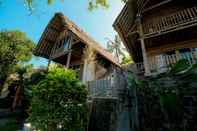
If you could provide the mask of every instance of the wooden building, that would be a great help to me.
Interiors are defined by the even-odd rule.
[[[112,74],[115,70],[119,68],[120,66],[116,58],[115,58],[95,41],[83,31],[76,25],[61,13],[56,13],[47,26],[43,33],[35,50],[34,51],[34,55],[38,56],[43,57],[50,60],[51,61],[65,65],[65,67],[75,69],[79,71],[79,75],[80,79],[84,82],[101,79],[107,77]],[[86,50],[90,50],[91,48],[92,52],[86,52]],[[84,56],[85,52],[89,56]]]
[[[129,0],[126,4],[113,25],[115,29],[119,34],[124,44],[127,48],[133,58],[135,62],[135,67],[137,71],[144,72],[148,75],[154,72],[161,72],[165,71],[179,60],[182,59],[187,59],[190,64],[196,63],[197,55],[197,1],[195,0],[138,0]]]

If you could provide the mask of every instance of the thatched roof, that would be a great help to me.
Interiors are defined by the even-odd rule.
[[[118,33],[120,37],[123,42],[123,43],[132,57],[133,57],[134,61],[135,61],[136,56],[135,56],[137,52],[134,44],[137,39],[137,31],[136,33],[131,35],[131,33],[132,33],[137,30],[136,27],[135,21],[136,19],[137,9],[136,0],[130,0],[130,1],[126,3],[124,7],[116,19],[113,25],[114,28]]]
[[[76,50],[82,47],[81,45],[84,45],[91,46],[96,52],[98,54],[108,61],[109,61],[114,64],[120,66],[116,58],[112,56],[113,55],[99,45],[100,44],[95,41],[75,24],[66,17],[61,13],[56,13],[47,26],[41,37],[35,50],[34,53],[37,56],[43,57],[49,59],[52,49],[58,38],[61,34],[61,32],[71,32],[73,35],[76,42],[75,44],[77,45]],[[75,51],[75,49],[71,49],[73,50],[73,52],[72,54],[76,56],[76,57],[80,55],[80,57],[83,55],[78,52],[80,51]],[[69,33],[65,33],[66,36]],[[60,60],[59,62],[62,64],[63,64]],[[75,53],[79,53],[76,55],[75,54]]]
[[[128,34],[135,24],[135,16],[136,16],[134,8],[132,8],[131,3],[129,6],[129,3],[127,3],[122,10],[116,19],[113,25],[113,26],[118,33],[121,37],[123,41],[124,45],[125,43],[126,48],[130,42],[127,38],[128,38]]]

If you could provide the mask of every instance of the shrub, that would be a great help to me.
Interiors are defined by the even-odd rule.
[[[84,131],[86,127],[86,95],[87,95],[86,91],[85,86],[81,84],[79,80],[76,79],[76,76],[74,71],[57,67],[49,70],[44,79],[43,79],[37,84],[33,87],[33,97],[31,103],[31,113],[29,118],[29,122],[37,129],[47,131],[56,131],[60,130],[73,131]]]

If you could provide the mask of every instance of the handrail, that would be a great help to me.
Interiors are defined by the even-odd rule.
[[[190,24],[194,22],[197,22],[197,7],[195,6],[196,7],[188,8],[183,10],[172,14],[168,16],[159,17],[152,20],[143,24],[144,31],[145,35],[149,35],[157,33],[166,31],[177,27],[178,26],[186,24]]]
[[[88,93],[88,97],[91,98],[96,98],[100,97],[105,98],[118,98],[122,90],[123,91],[125,88],[125,83],[126,85],[124,77],[122,74],[116,74],[113,76],[111,76],[107,78],[99,80],[95,80],[87,82]]]
[[[152,73],[153,72],[158,72],[162,70],[163,69],[169,70],[174,65],[180,60],[185,59],[187,60],[190,65],[195,64],[197,60],[197,51],[193,51],[195,52],[189,52],[177,54],[169,55],[163,55],[151,57],[149,59],[149,67]],[[143,73],[144,71],[144,66],[143,62],[139,63],[136,63],[135,66],[137,69],[137,71]]]

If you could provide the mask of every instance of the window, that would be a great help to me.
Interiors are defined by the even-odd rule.
[[[69,42],[69,40],[70,42],[69,37],[66,37],[64,40],[64,46],[63,44],[64,49],[68,49]]]

